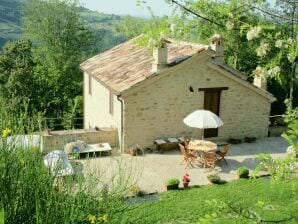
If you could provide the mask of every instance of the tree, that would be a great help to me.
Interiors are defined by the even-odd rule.
[[[269,16],[267,23],[260,26],[261,32],[257,39],[260,43],[260,46],[256,49],[257,53],[260,58],[259,62],[262,67],[258,70],[258,75],[275,78],[279,83],[287,88],[287,94],[289,109],[292,109],[296,102],[294,101],[296,92],[295,90],[295,86],[297,82],[297,68],[298,53],[297,36],[296,32],[297,28],[297,1],[280,0],[276,2],[274,9],[269,7],[265,8],[261,6],[255,8],[263,13],[264,15]],[[248,38],[251,33],[251,29],[248,33]]]
[[[206,43],[208,37],[215,33],[219,33],[226,39],[225,50],[225,62],[231,66],[241,71],[251,77],[255,75],[261,75],[268,78],[268,83],[269,91],[275,93],[279,101],[273,104],[273,113],[283,113],[286,105],[282,102],[288,97],[292,109],[295,104],[295,83],[297,82],[296,65],[297,55],[298,51],[296,33],[297,28],[296,1],[279,0],[274,8],[270,6],[274,3],[263,0],[228,0],[224,1],[218,0],[203,1],[191,0],[164,0],[180,11],[170,18],[165,32],[161,31],[159,32],[168,34],[172,27],[175,27],[176,33],[170,32],[171,36],[177,39],[184,39],[202,43]],[[147,4],[143,0],[141,4]]]
[[[143,19],[130,16],[125,16],[122,21],[118,24],[115,25],[115,27],[116,31],[124,35],[125,35],[126,38],[129,39],[133,38],[139,35],[144,32],[145,27],[150,23],[150,20]]]
[[[29,40],[25,39],[15,41],[6,43],[0,55],[0,93],[4,99],[6,107],[11,111],[19,112],[25,109],[25,103],[29,103],[32,105],[35,95],[35,82],[33,72],[34,65],[32,51],[32,44]]]
[[[39,111],[46,111],[46,115],[62,116],[63,112],[68,110],[68,100],[73,99],[77,96],[82,94],[82,73],[79,68],[79,64],[86,56],[86,52],[94,39],[92,34],[89,30],[87,26],[81,18],[79,5],[77,1],[73,0],[28,0],[25,4],[23,13],[25,33],[34,40],[36,47],[34,51],[34,57],[37,63],[34,72],[39,85],[38,92]]]

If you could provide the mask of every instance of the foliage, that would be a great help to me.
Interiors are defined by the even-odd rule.
[[[38,0],[30,0],[25,2],[4,0],[0,2],[0,10],[6,12],[0,15],[0,31],[1,37],[4,37],[3,41],[8,38],[5,32],[13,33],[16,30],[18,33],[15,39],[19,38],[21,33],[25,30],[25,36],[33,41],[33,45],[29,39],[23,39],[11,42],[7,42],[0,55],[0,96],[10,113],[16,115],[21,111],[32,116],[38,112],[42,113],[44,116],[58,118],[62,121],[64,128],[70,128],[77,125],[73,120],[73,117],[82,117],[82,73],[79,68],[79,64],[88,57],[94,54],[107,49],[125,40],[124,36],[116,31],[114,27],[116,22],[123,20],[121,16],[103,14],[91,11],[80,6],[77,0],[52,0],[48,1]],[[10,25],[8,31],[2,29],[2,23]]]
[[[4,224],[5,217],[4,210],[5,209],[1,209],[0,212],[0,224]]]
[[[288,140],[288,141],[295,152],[297,158],[298,154],[298,108],[291,109],[291,108],[289,105],[285,115],[283,116],[286,123],[287,121],[288,125],[288,129],[287,133],[283,133],[282,136],[283,137]]]
[[[248,175],[249,173],[249,169],[247,167],[243,166],[241,168],[240,166],[237,170],[237,173],[240,175]]]
[[[166,180],[166,185],[169,186],[175,185],[179,185],[180,181],[178,178],[170,178]]]
[[[207,176],[207,179],[211,181],[212,182],[217,182],[221,179],[220,178],[218,174],[211,174]]]
[[[0,9],[2,13],[0,15],[0,48],[2,48],[6,42],[18,39],[20,36],[22,32],[21,23],[21,17],[20,12],[17,7],[19,6],[19,1],[17,0],[1,0],[0,3]]]
[[[69,110],[64,112],[63,114],[63,118],[62,123],[63,127],[67,130],[69,130],[75,127],[76,126],[76,122],[75,118],[82,117],[83,117],[83,110],[82,105],[83,107],[83,101],[82,96],[78,96],[74,98],[76,99],[70,99],[68,102],[68,108],[70,108]]]
[[[83,7],[79,7],[81,17],[85,20],[96,37],[93,41],[93,45],[88,48],[88,52],[92,50],[92,54],[94,54],[109,49],[125,40],[125,34],[117,30],[118,24],[125,20],[122,16],[100,13],[96,11],[92,11]],[[6,42],[19,39],[24,33],[24,30],[22,24],[22,17],[20,8],[24,7],[23,6],[22,2],[18,0],[0,0],[0,10],[5,13],[0,13],[0,47],[2,48]]]
[[[83,59],[84,53],[92,41],[92,34],[85,23],[81,18],[79,8],[76,1],[53,0],[49,1],[30,0],[26,2],[24,9],[24,25],[26,34],[37,42],[37,47],[34,51],[34,55],[38,65],[34,69],[34,73],[38,80],[39,86],[37,94],[39,98],[40,107],[37,111],[44,111],[48,114],[62,115],[63,112],[68,110],[67,105],[67,101],[82,93],[82,74],[78,66]]]
[[[119,161],[119,169],[114,169],[117,174],[108,184],[103,184],[103,178],[97,169],[83,177],[77,173],[75,177],[62,178],[52,176],[51,173],[43,163],[43,157],[39,150],[17,146],[9,143],[0,144],[0,205],[3,205],[5,213],[5,223],[80,223],[86,223],[88,220],[88,215],[96,214],[96,223],[101,223],[105,222],[116,213],[124,210],[128,206],[123,203],[123,197],[130,185],[130,178],[132,173],[127,174],[123,172],[124,164]],[[88,161],[84,165],[88,165]]]
[[[297,155],[298,153],[298,119],[294,119],[296,120],[292,120],[288,125],[288,132],[283,134],[282,137],[283,137],[288,140],[288,141],[294,149],[296,152]]]
[[[35,82],[33,73],[33,69],[35,65],[33,61],[32,49],[32,45],[31,41],[24,39],[16,41],[9,42],[4,46],[3,51],[0,55],[0,93],[5,101],[4,104],[8,108],[13,112],[25,110],[24,106],[24,102],[28,102],[34,101],[35,93]]]
[[[238,0],[221,1],[217,0],[207,1],[174,1],[166,1],[172,5],[176,6],[172,15],[156,29],[157,33],[152,33],[153,31],[143,31],[148,35],[157,41],[163,36],[203,43],[209,42],[208,39],[213,33],[220,33],[225,39],[225,62],[234,68],[239,70],[249,76],[250,81],[253,76],[256,68],[260,68],[262,75],[268,77],[268,90],[274,94],[277,98],[278,102],[273,104],[272,111],[273,114],[280,114],[284,112],[285,108],[283,102],[286,98],[290,99],[291,105],[295,105],[295,97],[298,93],[295,89],[295,84],[297,80],[296,64],[297,54],[296,26],[297,22],[293,16],[295,17],[295,3],[286,1],[276,1],[275,8],[271,8],[273,4],[268,1]]]
[[[100,215],[97,217],[94,215],[89,214],[88,216],[88,220],[91,224],[95,224],[104,223],[108,221],[108,216],[106,214],[102,215]]]
[[[129,191],[131,191],[129,192],[133,195],[131,196],[137,196],[141,193],[141,189],[139,185],[135,184],[131,186]]]
[[[21,111],[11,112],[10,108],[7,107],[4,100],[3,100],[0,95],[0,130],[2,131],[8,128],[11,132],[12,133],[16,134],[20,134],[31,133],[41,131],[42,127],[43,114],[41,113],[37,113],[32,115],[28,113],[28,108],[27,104],[24,104],[24,111]]]
[[[142,18],[137,18],[130,16],[125,16],[122,21],[121,21],[117,24],[115,24],[115,28],[117,32],[123,34],[127,39],[131,39],[143,33],[146,27],[150,22],[149,20],[141,19]]]
[[[294,160],[291,155],[289,155],[285,158],[281,158],[273,159],[270,154],[266,154],[262,153],[257,156],[257,160],[260,161],[260,162],[256,168],[253,172],[253,176],[255,177],[262,169],[266,169],[273,179],[280,180],[287,180],[292,178],[293,176],[292,172],[293,170],[293,164]]]
[[[236,207],[233,203],[227,203],[214,200],[210,201],[208,199],[205,203],[212,207],[213,207],[214,212],[210,214],[206,214],[204,217],[200,218],[198,224],[203,224],[212,223],[215,221],[222,221],[231,217],[232,217],[245,223],[251,221],[251,223],[260,223],[262,220],[259,214],[254,211],[255,210],[249,209],[244,209]]]
[[[298,197],[297,193],[298,189],[298,184],[297,179],[286,182],[282,181],[271,181],[264,179],[250,179],[246,180],[239,179],[239,180],[230,182],[224,185],[209,185],[198,188],[192,188],[186,191],[171,191],[160,194],[160,200],[153,202],[146,202],[139,205],[133,205],[123,212],[117,214],[108,222],[112,223],[140,223],[144,224],[155,223],[197,223],[202,218],[206,218],[210,221],[204,223],[256,223],[254,217],[259,216],[264,223],[271,222],[296,223],[298,219],[297,215],[298,209],[296,205]],[[251,219],[245,218],[248,214],[256,214]],[[212,217],[215,212],[216,217]],[[256,194],[258,197],[256,200]]]
[[[289,105],[288,104],[288,108],[284,116],[283,115],[285,122],[290,123],[295,121],[298,120],[298,107],[296,108],[291,109]]]

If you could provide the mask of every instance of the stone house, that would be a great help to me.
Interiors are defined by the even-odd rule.
[[[138,37],[121,44],[89,59],[80,65],[84,73],[84,128],[89,129],[107,127],[115,127],[118,131],[119,145],[122,151],[127,151],[128,147],[135,144],[139,144],[143,147],[152,147],[155,139],[167,137],[175,137],[187,135],[193,137],[200,137],[200,130],[187,127],[182,121],[184,117],[195,110],[206,109],[218,114],[225,125],[217,129],[208,129],[204,131],[205,138],[218,139],[253,137],[264,138],[268,135],[269,117],[271,104],[275,99],[266,89],[266,80],[256,77],[253,84],[247,81],[247,76],[223,63],[224,49],[224,40],[218,35],[213,35],[210,46],[185,42],[176,42],[172,40],[165,40],[162,48],[154,49],[153,54],[145,47],[138,46],[137,41]]]

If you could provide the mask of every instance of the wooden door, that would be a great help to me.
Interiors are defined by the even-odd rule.
[[[219,116],[220,100],[220,95],[221,91],[217,89],[210,89],[204,91],[204,109],[212,112]],[[204,136],[205,138],[212,137],[217,137],[218,135],[218,128],[211,128],[209,129],[205,129],[204,132]]]

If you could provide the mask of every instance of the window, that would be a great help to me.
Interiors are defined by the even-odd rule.
[[[89,77],[89,94],[92,95],[92,78],[90,74]]]
[[[109,112],[112,116],[113,114],[114,106],[113,102],[114,104],[114,100],[113,96],[114,96],[111,90],[109,93]]]

